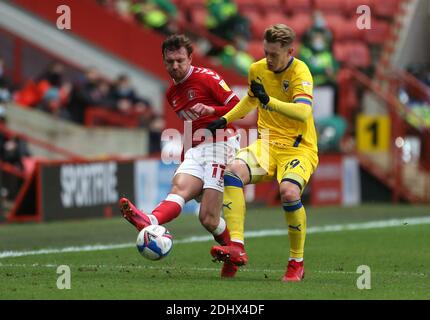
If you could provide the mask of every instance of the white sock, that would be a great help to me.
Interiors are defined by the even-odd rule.
[[[288,262],[289,261],[294,260],[297,262],[301,262],[305,259],[301,258],[289,258]]]
[[[149,214],[147,215],[150,220],[152,225],[158,225],[159,223],[158,224],[158,219],[156,218],[157,217],[151,214]]]
[[[233,239],[232,237],[231,242],[241,243],[240,244],[244,245],[244,241],[237,239]]]
[[[220,221],[218,226],[217,227],[213,232],[212,230],[212,234],[215,236],[218,236],[222,234],[225,230],[226,228],[226,224],[225,220],[221,217],[220,216]]]
[[[168,194],[168,195],[165,200],[166,201],[174,202],[178,204],[181,208],[182,209],[184,207],[185,203],[185,199],[182,197],[176,194]]]

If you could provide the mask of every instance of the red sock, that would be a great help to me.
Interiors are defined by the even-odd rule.
[[[230,235],[228,228],[226,227],[224,231],[221,234],[217,235],[213,235],[216,242],[223,246],[227,246],[230,245],[231,242]]]
[[[160,225],[162,225],[173,220],[174,219],[181,213],[182,209],[182,208],[178,203],[171,201],[163,200],[152,212],[152,214],[157,218],[159,226]]]

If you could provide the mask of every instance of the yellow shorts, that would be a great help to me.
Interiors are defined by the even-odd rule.
[[[266,140],[259,139],[245,148],[239,150],[235,159],[240,159],[247,164],[251,178],[251,184],[267,181],[271,181],[275,176],[280,184],[285,179],[292,179],[300,184],[302,192],[318,164],[318,153],[302,148],[287,147],[283,145],[272,143]]]

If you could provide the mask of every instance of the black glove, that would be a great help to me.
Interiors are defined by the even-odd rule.
[[[226,127],[227,121],[224,117],[220,117],[219,119],[215,120],[208,125],[207,128],[209,130],[213,133],[217,130],[215,129],[222,129]]]
[[[254,95],[254,96],[258,98],[263,105],[267,105],[269,102],[270,98],[267,94],[262,84],[257,82],[254,79],[253,81],[252,79],[250,89],[251,87],[251,91]]]

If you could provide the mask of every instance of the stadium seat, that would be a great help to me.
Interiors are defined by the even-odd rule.
[[[400,7],[400,0],[385,0],[383,1],[376,1],[375,0],[373,9],[376,16],[387,18],[394,18]]]
[[[353,16],[357,14],[357,8],[362,5],[366,5],[373,9],[373,5],[375,1],[376,0],[344,0],[344,12],[349,16]],[[381,0],[378,1],[381,2]]]
[[[294,15],[298,13],[305,13],[309,14],[312,10],[312,0],[285,0],[284,9],[285,7],[286,12],[290,13]]]
[[[253,26],[256,24],[258,25],[258,23],[258,22],[263,20],[263,16],[261,12],[261,11],[256,8],[246,8],[248,9],[244,9],[241,13],[243,16],[249,20],[249,24],[251,32],[253,33],[254,28],[258,28],[258,26],[257,27]],[[259,39],[263,36],[261,34]]]
[[[262,42],[261,40],[254,40],[249,42],[247,52],[257,60],[264,58],[264,51],[263,47]]]
[[[311,27],[312,23],[312,18],[309,14],[303,13],[295,15],[288,19],[287,24],[288,25],[295,31],[296,35],[296,36],[299,40],[305,32]]]
[[[348,44],[347,44],[340,42],[335,42],[333,45],[333,53],[335,58],[339,63],[344,64],[347,59],[347,55],[349,54],[348,49]]]
[[[366,44],[360,41],[351,41],[347,42],[342,43],[336,42],[333,47],[333,52],[335,57],[340,63],[355,67],[364,68],[369,67],[371,63],[370,53],[369,49]]]
[[[357,28],[355,19],[347,19],[342,16],[334,16],[326,16],[326,20],[328,25],[330,29],[333,33],[334,41],[357,40],[361,40],[364,38],[364,34],[365,30],[361,30]]]
[[[244,17],[248,18],[251,24],[262,19],[263,17],[263,16],[260,10],[257,9],[259,8],[248,8],[241,11],[241,13]]]
[[[329,28],[334,32],[335,29],[340,27],[344,23],[346,19],[343,15],[334,13],[327,13],[323,15],[326,22],[328,28]]]
[[[268,14],[271,13],[278,12],[282,12],[283,5],[281,0],[265,0],[259,2],[259,9]]]
[[[202,8],[206,7],[206,0],[181,0],[181,5],[183,9],[187,10],[192,9],[196,7]]]
[[[364,43],[362,42],[357,42],[350,45],[350,53],[346,62],[353,66],[357,67],[366,68],[370,66],[371,64],[371,59],[369,47]]]
[[[321,12],[326,13],[343,13],[345,10],[345,0],[314,0],[314,9],[320,10]]]
[[[258,0],[235,0],[236,5],[237,5],[240,12],[241,12],[244,10],[252,8],[256,9],[258,6]]]
[[[283,23],[288,25],[289,24],[289,20],[287,16],[281,13],[272,13],[263,20],[255,21],[255,23],[251,24],[251,28],[253,36],[256,39],[262,39],[264,32],[265,29],[269,26],[274,24]]]
[[[190,13],[192,23],[200,27],[202,27],[206,28],[206,21],[208,14],[206,8],[194,8]]]
[[[380,45],[389,38],[390,33],[391,29],[391,25],[388,22],[375,19],[372,19],[371,25],[371,29],[369,30],[363,30],[364,36],[365,41],[370,44],[373,45]]]

